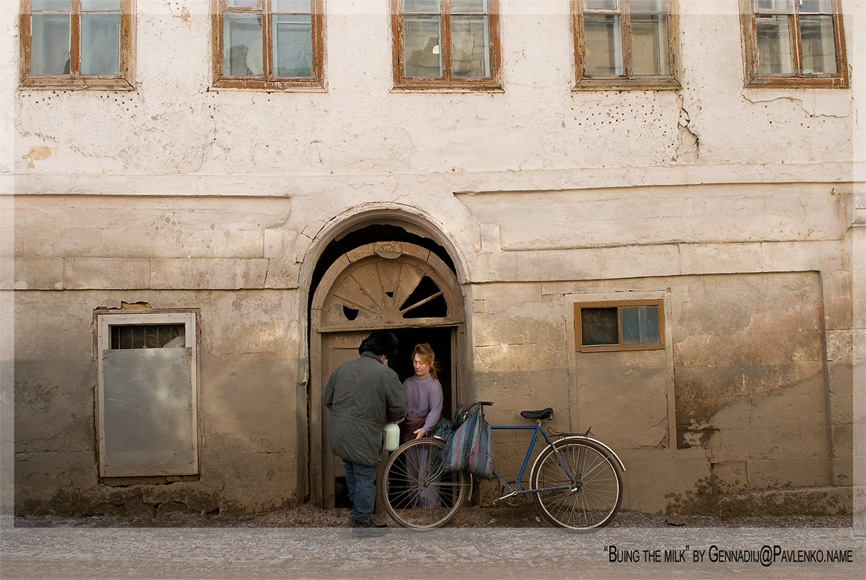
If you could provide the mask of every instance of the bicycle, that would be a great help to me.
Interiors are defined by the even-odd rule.
[[[587,531],[605,526],[614,519],[622,502],[622,477],[625,467],[614,451],[604,443],[590,436],[589,430],[583,434],[558,433],[541,429],[541,424],[552,420],[553,408],[537,411],[521,411],[520,416],[535,422],[533,426],[523,425],[491,426],[491,430],[534,431],[516,481],[512,486],[493,469],[493,474],[504,486],[506,494],[494,500],[493,504],[519,495],[532,494],[537,507],[546,520],[555,526],[577,531]],[[403,527],[425,529],[442,526],[451,520],[471,493],[473,476],[464,471],[444,473],[442,465],[446,443],[443,438],[425,437],[407,442],[392,453],[385,467],[382,487],[385,507],[390,516]],[[529,477],[530,489],[522,489],[523,478],[540,433],[547,444],[535,458]],[[474,407],[491,406],[492,402],[480,401],[470,405],[465,414]]]

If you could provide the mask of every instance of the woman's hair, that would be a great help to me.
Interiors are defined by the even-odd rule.
[[[412,353],[412,361],[414,362],[415,355],[419,355],[424,362],[428,364],[430,375],[433,379],[437,379],[435,355],[432,349],[428,343],[422,343],[415,346]]]

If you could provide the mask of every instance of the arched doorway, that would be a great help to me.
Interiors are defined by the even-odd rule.
[[[338,497],[336,484],[343,465],[329,451],[327,411],[321,403],[324,386],[332,371],[340,364],[358,356],[357,348],[363,338],[374,329],[393,330],[401,341],[401,354],[391,364],[402,380],[412,372],[409,354],[417,342],[429,342],[437,354],[442,372],[440,377],[445,395],[445,414],[450,411],[464,382],[462,353],[465,341],[463,300],[456,275],[434,252],[409,242],[393,241],[366,244],[343,254],[328,268],[317,287],[311,304],[310,319],[310,500],[315,504],[333,508]]]

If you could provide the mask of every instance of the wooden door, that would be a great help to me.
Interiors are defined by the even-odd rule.
[[[335,460],[329,448],[327,411],[322,403],[325,385],[333,370],[346,361],[358,356],[357,347],[372,330],[387,329],[396,333],[435,328],[446,335],[445,343],[449,351],[462,350],[464,312],[462,294],[455,273],[435,254],[416,245],[402,242],[379,242],[357,248],[338,258],[325,273],[316,290],[311,306],[309,417],[310,437],[310,499],[312,503],[326,507],[334,506],[334,479],[343,469],[341,461]],[[453,374],[452,392],[459,390],[464,368],[460,365]],[[455,345],[450,336],[456,336],[459,343]],[[451,353],[451,361],[457,361],[459,357]]]
[[[323,336],[322,345],[321,383],[324,388],[332,372],[340,365],[359,356],[358,348],[362,341],[369,333],[365,332],[342,332]],[[335,479],[344,476],[345,472],[342,460],[331,453],[328,443],[330,439],[330,428],[329,411],[320,400],[322,421],[322,451],[323,505],[332,508],[335,504]]]

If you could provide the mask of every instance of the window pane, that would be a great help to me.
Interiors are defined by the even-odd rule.
[[[451,23],[452,45],[451,53],[452,69],[452,76],[462,78],[486,78],[490,76],[488,41],[488,33],[487,16],[481,17],[452,17]]]
[[[666,16],[660,15],[633,14],[631,22],[632,62],[633,75],[664,75],[669,74],[669,65],[668,61]]]
[[[791,74],[793,70],[793,52],[790,22],[789,18],[785,16],[773,16],[756,18],[756,28],[758,51],[758,70],[761,75],[784,74]]]
[[[406,77],[442,78],[442,69],[440,43],[440,19],[436,17],[404,17],[404,52],[405,68],[404,73]]]
[[[793,5],[792,0],[757,0],[756,10],[760,12],[793,13]]]
[[[70,16],[66,14],[33,14],[31,22],[31,54],[30,75],[46,75],[69,74],[70,46]]]
[[[404,0],[403,5],[403,12],[416,14],[420,13],[433,14],[440,14],[440,5],[439,0]]]
[[[258,8],[258,0],[226,0],[226,5],[229,7],[237,7]]]
[[[626,307],[621,309],[622,338],[622,345],[655,344],[659,344],[659,330],[658,307],[653,305]]]
[[[585,74],[589,76],[618,76],[623,74],[621,32],[621,23],[619,15],[585,15],[584,20],[585,37],[584,68]]]
[[[630,6],[632,14],[639,13],[645,14],[650,13],[667,13],[667,5],[666,0],[632,0]]]
[[[257,76],[263,73],[261,17],[256,15],[223,14],[223,75],[228,76]]]
[[[452,0],[451,5],[451,14],[476,13],[486,13],[487,9],[486,0]]]
[[[617,315],[617,308],[583,308],[581,311],[581,342],[583,346],[597,345],[618,344]]]
[[[81,58],[80,75],[118,75],[120,71],[119,55],[120,51],[120,14],[81,14]]]
[[[81,0],[81,11],[121,11],[120,0]]]
[[[32,0],[31,5],[31,11],[48,10],[71,10],[71,0]]]
[[[832,0],[801,0],[801,1],[798,7],[800,13],[814,13],[833,14],[833,9]]]
[[[293,16],[279,15],[274,17],[273,28],[273,69],[275,77],[312,77],[312,16]]]
[[[616,0],[586,0],[586,8],[592,10],[616,10],[617,4]]]
[[[273,0],[272,4],[273,6],[273,13],[280,13],[311,14],[311,4],[310,0]]]
[[[804,73],[837,73],[833,23],[832,16],[804,16],[800,18],[801,48]]]

